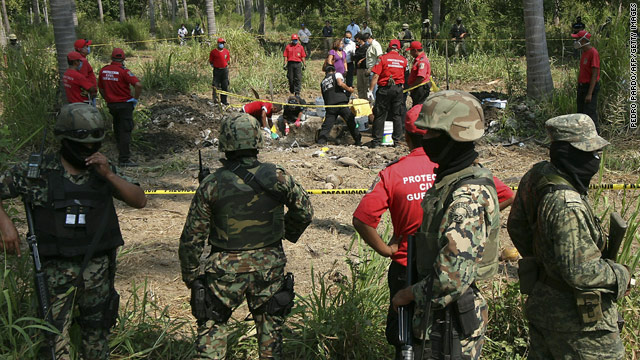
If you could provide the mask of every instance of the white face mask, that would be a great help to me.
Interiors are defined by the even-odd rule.
[[[587,38],[587,42],[584,44],[581,43],[581,40],[586,38],[584,37],[584,35],[583,37],[575,41],[574,41],[573,45],[574,49],[579,49],[585,46],[590,44],[589,40]]]

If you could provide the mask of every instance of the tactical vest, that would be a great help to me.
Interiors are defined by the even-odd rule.
[[[349,99],[344,89],[338,86],[337,81],[335,77],[335,73],[327,75],[322,81],[321,84],[321,89],[323,98],[326,105],[331,105],[344,104],[348,103]]]
[[[500,225],[499,220],[499,205],[492,175],[490,171],[479,166],[470,166],[454,174],[448,175],[452,177],[445,183],[441,183],[429,189],[425,195],[422,205],[424,215],[422,226],[416,234],[416,239],[415,243],[417,258],[422,260],[417,261],[417,269],[420,276],[422,278],[433,272],[435,260],[443,247],[447,245],[447,239],[443,239],[440,230],[444,214],[453,200],[453,192],[461,186],[467,184],[485,185],[491,190],[491,199],[494,203],[494,212],[483,211],[487,235],[481,260],[478,267],[476,280],[487,280],[496,274],[498,269],[498,259],[499,241],[498,234]]]
[[[102,218],[108,217],[102,238],[98,241],[94,254],[98,255],[124,244],[119,226],[117,215],[111,199],[113,192],[110,184],[92,173],[89,180],[85,184],[79,185],[75,184],[63,176],[63,170],[51,170],[47,171],[43,170],[43,174],[48,180],[48,195],[47,202],[33,208],[35,229],[40,255],[44,257],[50,256],[73,257],[85,254],[99,229]]]
[[[276,199],[265,191],[258,192],[230,170],[223,167],[214,172],[218,192],[212,210],[209,241],[214,248],[225,250],[251,250],[266,247],[282,240],[285,233],[284,207],[283,202]],[[255,178],[259,179],[260,185],[276,191],[275,186],[277,182],[275,165],[266,163],[262,164],[256,163],[260,166],[251,166],[248,170],[255,169]]]

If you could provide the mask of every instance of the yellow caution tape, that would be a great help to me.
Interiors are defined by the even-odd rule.
[[[305,191],[309,194],[321,195],[334,194],[366,194],[369,189],[313,189]],[[617,190],[640,189],[640,184],[594,184],[589,186],[590,189]],[[184,195],[195,194],[195,190],[146,190],[143,192],[147,195]],[[517,190],[518,186],[509,186],[513,190]]]

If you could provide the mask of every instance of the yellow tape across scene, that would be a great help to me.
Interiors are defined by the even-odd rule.
[[[313,189],[305,191],[309,194],[321,195],[344,194],[366,194],[369,189]],[[588,187],[591,189],[617,190],[640,189],[640,184],[593,184]],[[195,190],[145,190],[145,194],[150,195],[182,195],[195,194]],[[509,186],[513,190],[517,190],[518,186]]]

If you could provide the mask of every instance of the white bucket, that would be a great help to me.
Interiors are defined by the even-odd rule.
[[[323,107],[320,107],[316,108],[316,115],[319,117],[324,117],[325,115],[325,108]],[[317,97],[315,100],[315,105],[324,105],[324,101],[322,97]]]
[[[355,118],[355,121],[358,127],[357,126],[358,131],[362,132],[368,130],[368,116],[361,116]]]
[[[383,137],[382,138],[381,144],[384,145],[393,145],[392,132],[393,134],[393,122],[389,121],[386,121],[384,125]]]

